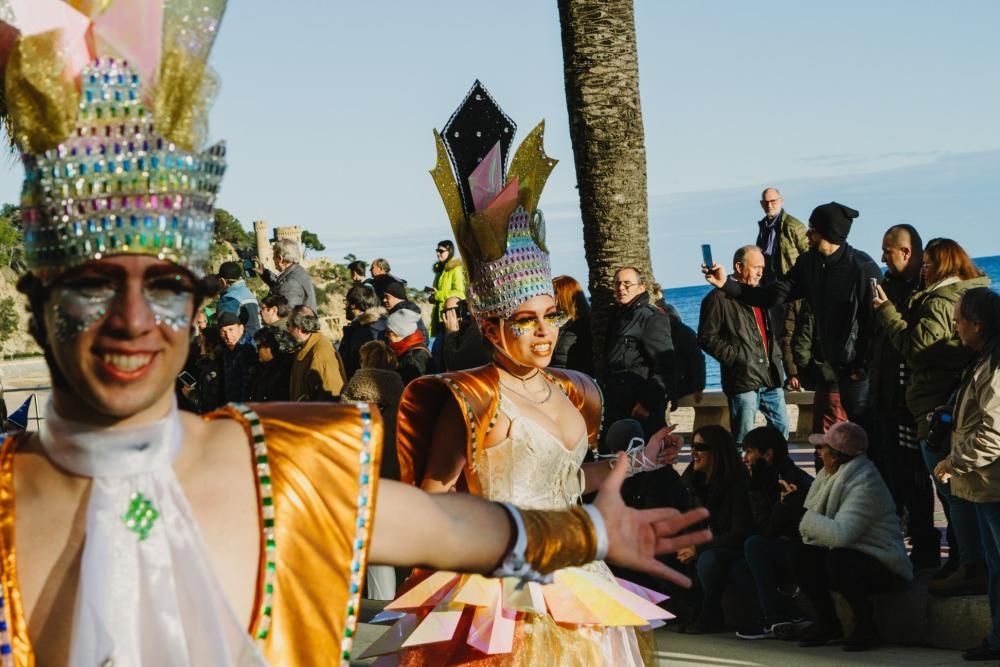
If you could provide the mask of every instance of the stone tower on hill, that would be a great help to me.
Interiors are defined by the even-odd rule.
[[[258,257],[263,265],[274,271],[273,256],[271,245],[274,241],[285,239],[294,241],[298,247],[301,255],[302,251],[301,235],[302,231],[300,226],[275,227],[273,238],[269,238],[269,222],[262,220],[253,222]]]

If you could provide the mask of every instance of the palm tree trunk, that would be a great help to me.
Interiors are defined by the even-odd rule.
[[[632,0],[558,0],[564,61],[564,70],[570,133],[573,146],[584,233],[585,252],[589,270],[589,289],[592,299],[592,319],[596,369],[602,371],[605,332],[613,301],[613,277],[616,270],[626,266],[636,267],[647,276],[652,276],[649,249],[646,162],[643,124],[640,104],[637,49]]]

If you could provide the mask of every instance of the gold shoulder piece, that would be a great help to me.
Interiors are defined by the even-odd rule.
[[[558,161],[545,155],[543,143],[544,125],[543,119],[521,143],[514,156],[507,174],[507,182],[516,176],[519,180],[519,200],[530,216],[536,209],[547,178]]]
[[[454,176],[443,141],[438,131],[434,129],[437,156],[435,166],[429,171],[439,191],[456,238],[468,236],[463,229],[465,222],[464,210],[461,202],[459,188]]]

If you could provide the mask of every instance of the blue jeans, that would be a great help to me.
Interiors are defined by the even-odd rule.
[[[773,388],[763,387],[757,390],[734,394],[727,396],[730,413],[731,430],[737,445],[741,444],[744,436],[754,428],[754,423],[758,410],[763,413],[768,425],[772,426],[781,432],[787,440],[789,433],[787,410],[784,399],[784,392],[781,387]]]
[[[698,555],[695,565],[703,596],[701,614],[722,620],[722,598],[735,566],[742,560],[743,554],[741,550],[723,547],[708,549]]]
[[[982,540],[988,575],[988,596],[990,605],[992,628],[986,641],[992,648],[1000,648],[1000,502],[987,502],[983,503],[973,502]]]
[[[794,542],[789,539],[764,537],[759,535],[753,535],[744,542],[744,555],[752,577],[763,617],[763,626],[768,627],[779,622],[791,620],[801,614],[792,600],[778,591],[778,584],[794,580],[791,561]]]
[[[852,380],[847,372],[840,369],[837,373],[838,386],[841,404],[849,420],[867,428],[867,422],[869,402],[869,387],[870,381],[867,375],[858,380]]]
[[[950,483],[942,483],[934,477],[935,489],[944,509],[956,540],[959,559],[962,565],[983,562],[983,554],[979,526],[976,514],[975,503],[953,496],[950,489]],[[936,465],[948,455],[948,450],[932,451],[927,446],[926,441],[922,440],[920,444],[923,457],[928,470],[932,475]]]

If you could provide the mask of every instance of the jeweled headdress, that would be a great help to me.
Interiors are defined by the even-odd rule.
[[[435,131],[437,162],[431,173],[444,202],[468,276],[467,294],[470,307],[477,318],[509,317],[524,300],[540,295],[554,295],[548,251],[545,245],[543,218],[537,204],[546,180],[557,161],[545,155],[543,145],[544,121],[540,122],[517,149],[505,178],[504,173],[516,125],[500,108],[478,79],[461,104],[439,133]]]
[[[0,63],[3,67],[4,96],[0,107],[11,141],[21,154],[26,174],[22,191],[22,216],[26,258],[29,269],[44,280],[91,259],[117,254],[144,254],[174,261],[201,277],[206,272],[213,234],[213,206],[225,167],[223,143],[201,150],[207,131],[207,109],[217,83],[206,62],[225,7],[223,0],[0,0]]]

